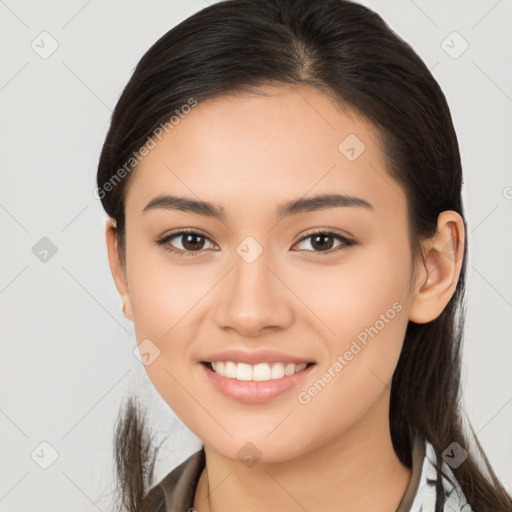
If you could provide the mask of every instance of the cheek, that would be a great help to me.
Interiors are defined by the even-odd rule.
[[[325,340],[338,350],[343,350],[348,341],[358,337],[363,342],[375,332],[374,325],[379,332],[378,337],[401,342],[402,338],[396,334],[402,333],[407,320],[398,314],[406,308],[408,278],[409,274],[408,261],[393,254],[387,245],[371,251],[366,249],[357,253],[351,254],[341,264],[334,266],[310,266],[308,270],[300,269],[295,273],[287,276],[287,283],[304,305],[297,304],[303,319],[314,325],[316,330],[323,333]]]
[[[355,307],[348,301],[344,303],[344,309],[338,309],[338,317],[332,317],[332,325],[337,333],[329,345],[329,354],[319,367],[316,375],[298,393],[297,400],[299,404],[294,417],[297,434],[312,448],[326,442],[340,433],[357,425],[358,435],[365,435],[365,428],[371,429],[370,423],[384,421],[388,416],[388,412],[382,409],[390,392],[392,377],[398,362],[408,321],[406,309],[400,300],[390,303],[386,298],[373,296],[363,306]],[[369,421],[365,422],[365,416]]]
[[[343,410],[345,419],[363,411],[371,405],[390,383],[399,358],[408,322],[407,303],[408,262],[398,258],[390,252],[383,251],[378,257],[374,256],[372,263],[365,261],[340,266],[334,271],[306,275],[302,277],[300,297],[316,315],[307,314],[316,330],[322,330],[327,349],[319,374],[326,373],[325,379],[304,396],[304,401],[316,402],[315,408],[331,408],[334,403],[339,411]]]
[[[151,355],[151,362],[145,365],[145,371],[156,390],[182,420],[197,415],[200,422],[202,409],[193,401],[187,391],[190,387],[191,341],[195,336],[194,330],[202,323],[199,316],[209,292],[217,280],[212,275],[211,270],[201,265],[177,265],[166,262],[165,254],[157,254],[162,248],[155,251],[141,250],[133,238],[134,242],[127,265],[128,279],[136,340],[143,354],[148,348]]]
[[[134,323],[137,333],[137,339],[154,336],[162,345],[161,350],[166,351],[173,345],[166,341],[174,337],[174,344],[177,338],[176,333],[180,329],[182,321],[186,322],[189,315],[194,315],[198,304],[214,283],[210,272],[203,272],[201,265],[181,265],[170,262],[163,248],[143,249],[134,245],[127,267],[130,297],[134,318]]]

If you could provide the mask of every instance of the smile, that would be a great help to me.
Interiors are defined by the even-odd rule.
[[[202,362],[200,366],[211,384],[224,395],[241,403],[254,404],[263,403],[299,386],[302,381],[317,365],[313,362],[300,364],[276,362],[270,363],[260,363],[252,365],[246,363],[227,361],[217,361],[215,362]]]
[[[292,375],[306,368],[308,363],[299,364],[278,362],[272,363],[261,363],[254,365],[239,362],[237,363],[230,361],[224,362],[218,361],[210,363],[213,370],[218,374],[224,377],[245,381],[264,381],[276,379]]]

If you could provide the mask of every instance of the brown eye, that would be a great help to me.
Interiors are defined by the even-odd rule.
[[[204,239],[201,235],[195,234],[186,234],[180,235],[182,238],[182,244],[185,250],[190,250],[192,251],[200,249],[204,246]],[[197,240],[203,239],[202,242]]]
[[[195,231],[182,230],[178,232],[168,235],[157,241],[157,244],[164,246],[170,252],[180,254],[178,255],[195,256],[189,253],[199,253],[204,248],[205,242],[210,240],[204,235]],[[181,246],[176,248],[175,243],[171,243],[171,240],[180,239],[181,237]]]
[[[324,234],[318,234],[311,237],[312,242],[311,243],[313,248],[317,249],[321,251],[331,249],[334,243],[334,237],[330,235]]]
[[[182,256],[195,256],[202,252],[206,242],[212,243],[209,238],[199,232],[190,230],[183,230],[166,236],[157,241],[158,245],[165,246],[165,249],[172,253]],[[306,252],[311,252],[321,254],[330,254],[336,251],[356,244],[357,242],[335,232],[325,231],[319,231],[302,238],[298,243],[302,243],[307,240],[311,239],[310,245],[314,249],[310,250],[306,249]],[[173,239],[181,240],[181,247],[176,247],[175,242],[171,243]],[[340,243],[332,249],[336,240]]]
[[[335,232],[324,231],[320,231],[308,235],[300,240],[299,244],[311,238],[310,244],[313,249],[312,252],[323,253],[331,253],[340,248],[348,247],[357,243]],[[336,239],[341,243],[333,250],[333,245]]]

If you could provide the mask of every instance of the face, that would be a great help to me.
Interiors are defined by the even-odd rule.
[[[227,458],[240,458],[239,450],[251,441],[263,462],[286,461],[354,432],[364,435],[387,420],[386,400],[407,327],[412,264],[409,246],[405,197],[399,185],[388,175],[376,129],[364,119],[337,106],[329,96],[313,88],[264,88],[266,95],[250,94],[224,97],[199,103],[148,153],[133,176],[126,197],[126,263],[127,297],[138,343],[148,351],[146,373],[162,397],[188,427],[208,446]],[[177,202],[145,208],[155,197],[165,194],[210,203],[213,209],[181,208]],[[328,194],[353,196],[352,202],[314,202],[311,198]],[[217,374],[205,362],[232,361],[230,365],[217,363]],[[285,212],[286,206],[299,200],[303,202]],[[273,377],[269,380],[253,381],[243,379]],[[216,210],[224,216],[205,215]],[[241,360],[253,366],[234,364]]]

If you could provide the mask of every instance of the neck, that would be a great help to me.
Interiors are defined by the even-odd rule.
[[[395,512],[405,492],[411,476],[411,470],[401,464],[393,449],[389,428],[388,413],[389,401],[383,400],[361,421],[347,429],[331,440],[312,450],[302,453],[292,460],[276,463],[257,464],[249,468],[239,461],[226,458],[205,444],[206,467],[199,480],[195,495],[194,508],[199,512],[233,512],[243,510],[247,512],[259,512],[263,510],[274,512],[306,510],[310,512],[351,512],[357,510],[371,510],[377,512]]]

